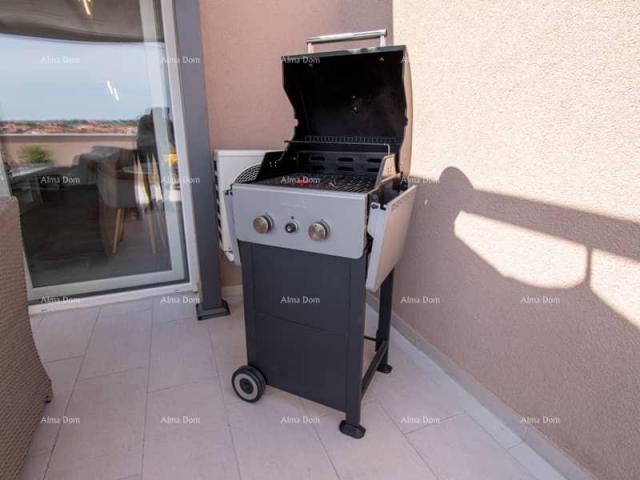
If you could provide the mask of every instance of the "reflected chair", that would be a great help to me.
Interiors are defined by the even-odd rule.
[[[118,244],[124,239],[124,229],[127,212],[131,209],[136,209],[147,217],[147,227],[152,253],[157,254],[155,234],[153,223],[149,209],[151,204],[148,182],[145,177],[138,153],[130,150],[120,149],[118,155],[100,162],[97,166],[96,180],[100,201],[104,207],[115,210],[115,220],[112,233],[109,237],[111,254],[117,254]],[[101,208],[101,222],[106,220],[106,209]]]

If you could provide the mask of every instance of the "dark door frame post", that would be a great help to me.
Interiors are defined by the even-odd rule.
[[[221,294],[218,237],[218,231],[215,184],[209,137],[208,118],[200,21],[200,0],[174,0],[174,9],[178,58],[198,59],[198,62],[178,62],[183,113],[190,176],[200,181],[191,183],[198,261],[200,273],[199,292],[199,302],[197,306],[198,320],[229,314],[229,309]]]

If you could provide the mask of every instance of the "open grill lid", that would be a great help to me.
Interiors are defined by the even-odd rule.
[[[398,154],[398,168],[408,175],[410,166],[411,122],[411,100],[410,71],[404,46],[383,47],[315,53],[282,57],[284,88],[294,109],[294,115],[298,122],[294,133],[293,142],[330,143],[355,143],[388,145],[390,152]]]

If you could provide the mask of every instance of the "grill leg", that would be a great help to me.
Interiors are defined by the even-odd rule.
[[[340,431],[344,434],[350,436],[354,438],[359,439],[363,437],[366,431],[366,429],[358,423],[356,424],[348,423],[348,420],[342,420],[339,426]]]
[[[376,335],[376,352],[385,341],[389,344],[392,307],[393,279],[393,269],[383,282],[380,288],[379,313],[379,323]],[[377,371],[387,374],[392,371],[392,367],[388,363],[388,348],[384,354],[378,367]]]
[[[365,428],[360,424],[361,416],[362,380],[363,354],[366,292],[363,286],[366,278],[366,265],[363,260],[352,264],[350,275],[351,280],[350,293],[350,302],[348,333],[346,376],[346,419],[339,424],[340,431],[344,434],[357,439],[362,438],[365,433]]]
[[[348,403],[346,411],[346,419],[341,421],[339,428],[342,433],[357,439],[361,438],[365,435],[366,429],[360,424],[361,412],[361,395],[356,393],[355,391],[351,392],[347,391]],[[360,381],[357,382],[358,389],[360,392]]]

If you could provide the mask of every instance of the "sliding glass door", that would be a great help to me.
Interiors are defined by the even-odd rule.
[[[15,195],[19,202],[30,301],[39,302],[67,301],[78,296],[188,281],[183,202],[185,179],[182,137],[176,125],[181,125],[176,60],[173,56],[171,3],[152,0],[82,1],[51,0],[31,2],[11,0],[2,9],[8,20],[0,28],[0,62],[4,68],[0,80],[0,139],[2,168],[0,193]]]

